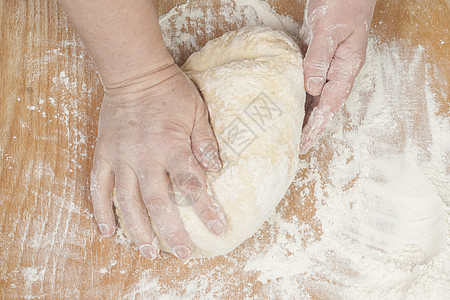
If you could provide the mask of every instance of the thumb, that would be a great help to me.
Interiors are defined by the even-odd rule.
[[[192,151],[197,160],[203,167],[206,170],[215,172],[220,170],[222,166],[219,156],[218,145],[213,131],[209,123],[209,116],[207,108],[202,99],[202,101],[197,110],[197,114],[191,136]]]
[[[332,59],[336,50],[337,44],[332,37],[321,35],[314,35],[308,48],[304,61],[304,82],[307,92],[314,96],[321,94],[324,85],[326,81],[327,73]]]

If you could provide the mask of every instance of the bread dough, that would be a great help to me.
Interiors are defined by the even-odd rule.
[[[186,228],[196,248],[192,257],[210,257],[228,253],[254,234],[258,229],[274,212],[276,207],[286,192],[298,169],[298,152],[304,113],[305,92],[303,85],[302,57],[298,47],[292,39],[285,34],[265,27],[252,27],[229,32],[218,38],[207,43],[205,47],[192,55],[181,68],[198,87],[209,108],[212,127],[219,143],[220,155],[224,165],[220,172],[207,174],[208,183],[223,207],[228,223],[227,231],[221,238],[210,233],[190,206],[179,205],[179,212]],[[162,251],[172,252],[170,248],[160,237],[155,227]]]

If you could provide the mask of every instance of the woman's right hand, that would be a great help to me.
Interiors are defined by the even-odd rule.
[[[209,123],[208,110],[196,87],[177,66],[173,64],[155,72],[116,84],[114,88],[107,88],[102,105],[98,130],[98,138],[94,156],[91,185],[94,213],[102,235],[109,236],[114,233],[115,223],[112,200],[112,193],[114,187],[125,224],[132,238],[144,256],[150,259],[157,258],[159,247],[150,223],[155,225],[163,238],[181,260],[187,260],[191,255],[194,247],[179,215],[176,204],[170,200],[171,179],[191,205],[198,216],[213,234],[221,235],[225,232],[227,223],[220,205],[208,189],[204,171],[218,171],[221,167],[216,139]]]

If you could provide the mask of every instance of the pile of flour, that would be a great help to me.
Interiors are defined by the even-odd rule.
[[[437,91],[432,87],[439,75],[437,68],[426,62],[426,53],[421,46],[407,50],[406,44],[400,41],[388,44],[379,43],[373,37],[369,44],[367,61],[356,81],[351,96],[321,143],[313,149],[309,159],[303,161],[302,171],[305,175],[295,181],[294,188],[300,195],[299,202],[305,201],[312,193],[316,199],[314,217],[320,232],[319,236],[310,236],[312,225],[285,211],[287,204],[281,205],[276,215],[268,221],[273,243],[242,248],[242,253],[249,258],[236,268],[242,268],[249,278],[255,278],[266,298],[278,298],[347,298],[397,299],[401,298],[438,299],[450,298],[449,206],[450,202],[450,119],[438,115],[437,97],[447,97],[447,88]],[[190,22],[204,22],[201,34],[210,39],[216,37],[211,25],[218,14],[224,18],[225,24],[264,25],[286,32],[298,40],[299,26],[290,18],[277,15],[266,2],[256,0],[234,1],[224,0],[221,11],[213,13],[179,6],[160,18],[160,22],[166,42],[177,62],[182,63],[185,58],[178,49],[182,48],[188,55],[202,47],[196,35],[185,33]],[[181,286],[182,293],[164,289],[151,272],[144,272],[140,282],[128,296],[132,298],[137,294],[164,295],[168,297],[190,297],[199,295],[217,297],[226,295],[225,290],[234,284],[202,275],[192,278]],[[242,296],[252,296],[251,287],[241,290]],[[192,261],[192,268],[197,267],[201,262]],[[261,252],[253,251],[257,246]]]

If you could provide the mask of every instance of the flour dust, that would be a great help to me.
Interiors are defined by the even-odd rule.
[[[261,289],[261,296],[268,298],[282,298],[409,299],[450,299],[449,207],[450,203],[450,124],[449,119],[438,115],[437,101],[440,96],[447,97],[445,88],[437,92],[431,86],[440,75],[436,67],[428,62],[424,47],[408,48],[406,42],[400,41],[384,44],[372,38],[369,44],[367,61],[356,81],[351,96],[320,143],[313,149],[309,159],[303,161],[301,169],[307,175],[296,179],[293,189],[300,194],[298,202],[303,202],[312,191],[317,200],[315,218],[320,226],[320,237],[309,237],[309,224],[283,210],[283,205],[263,228],[271,232],[271,243],[262,245],[256,242],[252,248],[244,247],[245,261],[232,266],[254,279]],[[200,41],[214,38],[217,33],[212,25],[219,18],[225,28],[259,25],[266,25],[286,32],[298,40],[299,26],[291,19],[276,14],[267,3],[258,0],[232,1],[224,0],[219,12],[192,8],[189,4],[178,6],[160,18],[165,41],[178,63],[183,63],[186,57],[203,46]],[[160,296],[164,299],[198,297],[219,298],[240,286],[240,297],[254,297],[252,286],[219,277],[220,272],[234,272],[231,268],[217,271],[192,273],[188,281],[179,283],[178,290],[170,290],[149,271],[142,274],[140,282],[125,297],[132,298],[144,295]],[[202,23],[196,34],[189,34],[187,29],[193,23]],[[192,261],[189,265],[197,270],[203,261]],[[317,157],[330,157],[327,162]]]

